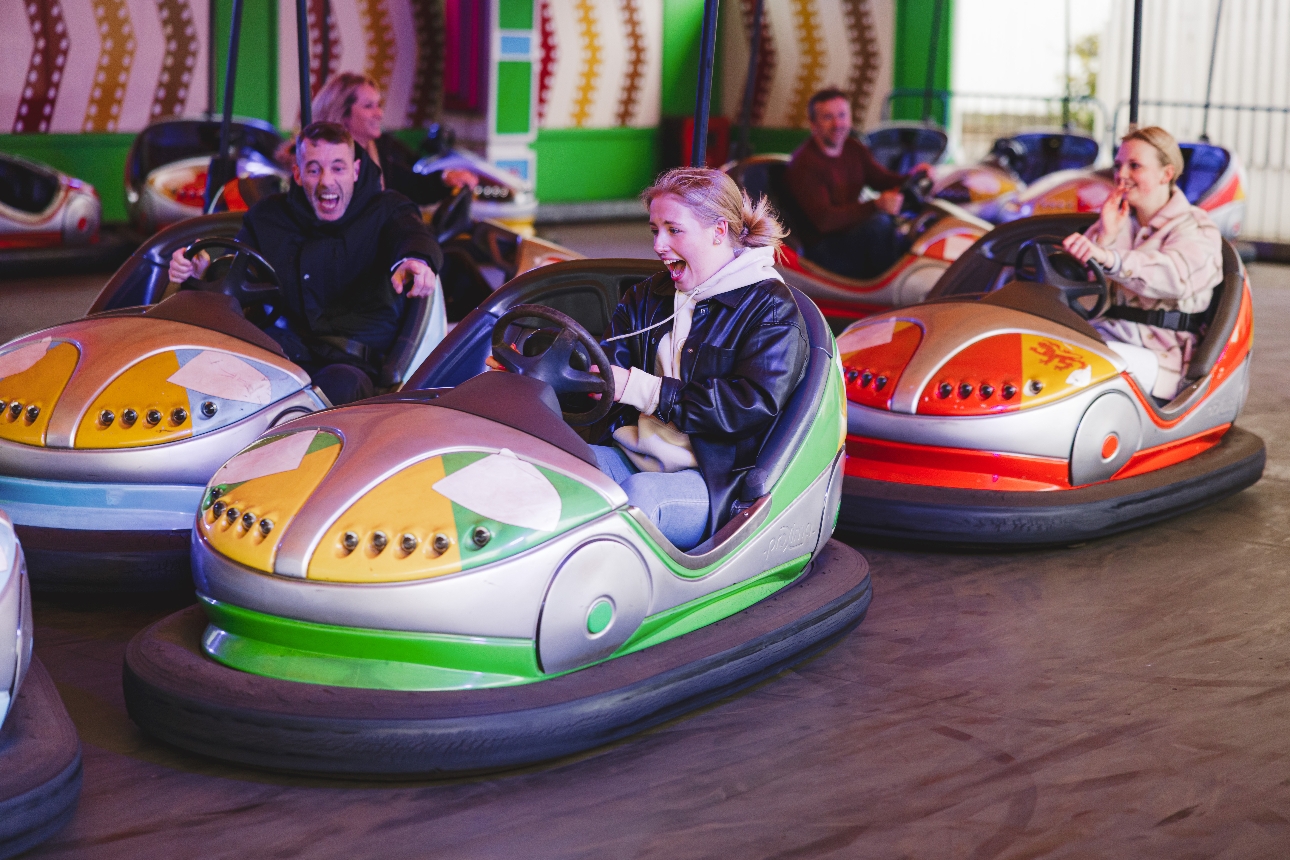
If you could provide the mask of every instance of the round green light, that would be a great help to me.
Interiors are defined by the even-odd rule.
[[[605,598],[599,598],[592,606],[588,614],[586,624],[588,632],[592,635],[601,634],[610,624],[614,615],[614,608],[611,602]]]

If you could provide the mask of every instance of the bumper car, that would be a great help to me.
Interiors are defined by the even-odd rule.
[[[134,139],[126,159],[126,203],[130,223],[145,235],[203,213],[209,164],[212,156],[218,154],[221,124],[218,120],[172,118],[152,122]],[[236,154],[237,178],[250,181],[246,195],[262,194],[264,185],[275,186],[274,190],[286,190],[291,174],[274,161],[282,140],[270,124],[254,119],[240,119],[232,122],[229,141]],[[234,180],[223,187],[224,207],[232,211],[245,210],[249,201],[241,202],[238,181]]]
[[[543,761],[622,738],[758,682],[836,641],[862,621],[872,595],[865,562],[857,552],[831,540],[842,479],[842,380],[833,339],[821,314],[802,293],[794,293],[807,324],[810,353],[805,375],[749,474],[742,513],[689,553],[677,550],[598,468],[591,448],[575,430],[607,412],[611,401],[586,399],[585,392],[611,392],[612,377],[586,368],[609,366],[598,344],[623,289],[662,269],[656,262],[599,260],[561,263],[519,277],[458,325],[400,393],[298,418],[246,447],[215,474],[196,508],[192,558],[199,603],[139,633],[128,647],[124,679],[128,713],[145,731],[168,743],[209,756],[257,767],[337,775],[418,776],[490,771]],[[488,354],[517,372],[483,372]]]
[[[275,277],[267,263],[232,239],[242,223],[239,212],[202,216],[168,227],[140,248],[109,281],[85,318],[26,335],[0,347],[0,505],[9,512],[26,547],[35,588],[53,591],[136,591],[187,587],[189,580],[188,547],[193,515],[209,478],[228,457],[277,424],[329,405],[302,369],[286,359],[277,344],[256,325],[268,325],[264,310],[275,301]],[[443,337],[443,309],[437,298],[408,300],[399,336],[381,368],[380,384],[387,390],[397,389]],[[204,248],[229,252],[212,265],[202,290],[171,292],[167,271],[171,253],[186,246],[191,255]]]
[[[1222,147],[1206,143],[1180,143],[1185,167],[1177,182],[1190,202],[1208,213],[1224,237],[1230,240],[1238,237],[1245,212],[1245,173],[1238,155]],[[1110,169],[1100,171],[1064,169],[1045,176],[1014,195],[1005,196],[983,217],[997,223],[1005,223],[1034,215],[1089,212],[1097,213],[1116,185]]]
[[[1092,180],[1098,175],[1089,170],[1096,160],[1099,152],[1098,142],[1087,135],[1070,132],[1028,132],[997,140],[989,154],[977,164],[944,170],[936,177],[932,193],[934,197],[952,202],[992,223],[1023,217],[1008,208],[1033,185],[1042,182],[1044,190],[1030,194],[1027,199],[1047,198],[1055,186],[1074,177],[1087,177],[1093,189],[1101,188]],[[1053,212],[1089,211],[1087,207],[1079,210],[1072,204]],[[1093,195],[1101,194],[1096,204],[1099,208],[1107,194],[1094,190]],[[1052,175],[1061,176],[1057,182],[1045,178]],[[1029,214],[1046,214],[1038,211]]]
[[[13,155],[0,153],[0,260],[7,261],[12,252],[86,246],[98,242],[101,217],[101,204],[95,189],[90,185],[39,163]]]
[[[497,166],[466,150],[449,149],[444,152],[419,159],[412,168],[415,172],[424,175],[451,169],[469,170],[479,176],[480,184],[474,189],[475,197],[474,210],[477,218],[490,221],[522,236],[533,237],[537,200],[531,182],[520,178],[515,173]]]
[[[916,177],[905,186],[905,207],[900,226],[910,242],[909,250],[884,274],[868,280],[846,278],[808,260],[794,227],[806,220],[787,185],[786,176],[789,155],[772,154],[749,157],[724,168],[753,198],[765,194],[775,206],[789,232],[778,263],[787,283],[805,293],[833,320],[852,320],[895,307],[921,302],[954,260],[990,229],[990,225],[952,203],[927,197],[924,180]]]
[[[8,517],[0,511],[0,858],[9,858],[25,852],[61,829],[73,815],[80,792],[82,775],[81,748],[75,729],[45,669],[32,654],[32,622],[31,601],[23,553]]]
[[[1252,299],[1244,267],[1230,243],[1223,244],[1223,282],[1218,285],[1180,394],[1161,405],[1140,384],[1087,320],[1107,302],[1106,277],[1061,252],[1061,238],[1092,223],[1089,215],[1033,217],[997,228],[954,264],[926,304],[857,322],[838,337],[848,396],[847,460],[840,528],[867,536],[974,546],[1067,545],[1155,522],[1238,492],[1260,479],[1266,455],[1261,439],[1234,425],[1247,394],[1252,340]]]

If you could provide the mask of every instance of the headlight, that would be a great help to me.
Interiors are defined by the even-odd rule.
[[[140,360],[117,376],[94,400],[80,420],[73,446],[80,449],[130,448],[160,444],[210,432],[233,423],[300,389],[300,385],[293,377],[266,364],[215,350],[182,349],[165,351]]]
[[[305,430],[263,438],[234,456],[213,477],[203,498],[196,526],[214,548],[226,557],[257,570],[272,573],[277,547],[287,526],[334,464],[342,448],[342,438],[326,431]]]
[[[1055,338],[1018,333],[990,336],[959,351],[936,372],[921,393],[916,414],[929,415],[979,415],[1010,412],[1045,404],[1115,376],[1117,372],[1111,362],[1092,352]]]
[[[912,321],[889,318],[858,322],[847,328],[838,339],[838,347],[845,373],[847,399],[872,408],[889,409],[891,398],[903,371],[921,342],[922,328]]]
[[[76,345],[65,341],[56,342],[47,338],[37,341],[27,341],[0,352],[0,439],[36,446],[43,446],[50,416],[79,361],[80,351]]]

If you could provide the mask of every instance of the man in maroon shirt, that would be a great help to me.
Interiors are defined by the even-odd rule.
[[[905,251],[908,243],[898,234],[893,216],[899,214],[903,197],[899,189],[906,178],[880,165],[865,146],[853,137],[851,111],[847,95],[838,89],[825,89],[813,95],[807,104],[811,135],[793,154],[787,172],[787,182],[808,223],[797,225],[808,259],[840,275],[855,278],[873,278],[887,270]],[[882,193],[875,199],[862,202],[859,198],[866,187]]]

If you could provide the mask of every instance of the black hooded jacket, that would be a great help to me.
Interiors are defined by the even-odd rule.
[[[442,268],[442,250],[420,218],[418,207],[400,193],[381,189],[379,168],[360,151],[360,171],[353,196],[340,220],[328,222],[317,218],[301,186],[293,181],[289,192],[266,198],[248,211],[238,238],[260,251],[274,269],[282,285],[284,312],[293,329],[302,336],[338,336],[361,342],[379,353],[385,353],[397,335],[405,298],[392,289],[390,269],[405,258],[421,258],[437,272]]]
[[[762,446],[796,388],[805,367],[809,349],[804,322],[790,291],[781,281],[770,279],[718,294],[695,304],[690,331],[680,358],[679,379],[663,378],[656,416],[687,434],[709,493],[710,513],[705,537],[709,537],[732,517],[747,472],[754,467]],[[675,288],[666,273],[661,273],[627,290],[613,315],[609,337],[636,331],[668,318],[673,313]],[[625,368],[636,367],[653,373],[660,339],[671,330],[671,321],[643,333],[602,345],[611,363]],[[631,406],[620,406],[611,416],[608,431],[635,421],[639,413]]]

